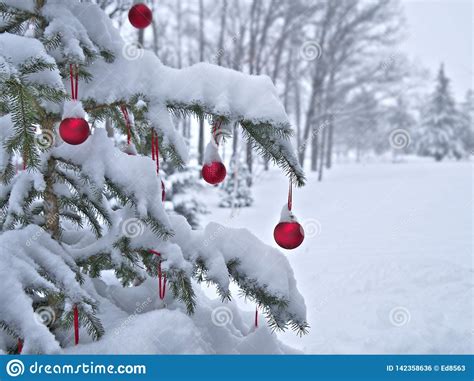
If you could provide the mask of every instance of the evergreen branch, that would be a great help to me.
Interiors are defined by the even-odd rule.
[[[296,330],[299,335],[307,334],[309,326],[306,321],[302,321],[296,316],[287,310],[288,305],[288,301],[272,294],[266,285],[261,286],[257,279],[249,279],[245,274],[240,272],[238,258],[227,262],[228,271],[233,280],[236,282],[244,296],[255,300],[259,305],[264,307],[272,329],[283,331],[289,326]]]
[[[57,67],[55,63],[50,63],[41,58],[31,58],[26,61],[22,62],[18,67],[19,72],[21,76],[25,76],[31,74],[47,70],[53,70]]]
[[[36,150],[34,146],[35,141],[34,134],[35,129],[34,124],[36,117],[34,113],[34,102],[26,87],[22,84],[14,80],[9,80],[7,86],[11,99],[11,117],[14,127],[14,133],[6,142],[7,151],[11,153],[16,149],[20,149],[20,151],[28,160],[28,167],[37,167],[39,158]]]
[[[190,315],[194,313],[196,304],[195,295],[190,278],[186,274],[183,270],[176,270],[172,269],[166,273],[168,283],[171,290],[175,298],[181,301],[185,304],[187,312]]]
[[[147,217],[142,219],[142,223],[143,221],[152,231],[156,236],[164,240],[171,238],[174,234],[173,230],[169,230],[161,224],[158,220],[153,217],[149,215]]]
[[[102,227],[100,223],[97,218],[93,208],[90,203],[85,200],[87,199],[76,196],[68,197],[62,196],[58,196],[58,203],[61,208],[71,208],[79,214],[84,216],[92,231],[98,238],[102,236]]]
[[[295,162],[291,162],[288,158],[289,152],[285,152],[287,147],[283,146],[280,138],[269,132],[269,126],[261,129],[262,125],[256,125],[249,122],[241,122],[246,139],[251,144],[253,149],[255,150],[266,159],[271,160],[281,167],[297,186],[303,186],[305,183],[305,179],[304,174],[301,169],[297,166]],[[297,160],[295,156],[295,161]]]
[[[83,272],[91,277],[96,278],[100,276],[102,270],[107,270],[112,269],[113,266],[110,253],[105,252],[101,252],[89,257],[84,261],[79,261],[78,264],[81,268]]]
[[[93,302],[89,301],[84,301],[84,303],[92,307],[92,312],[90,312],[88,308],[84,308],[82,304],[77,305],[78,310],[79,322],[81,326],[85,326],[88,333],[95,341],[99,340],[105,332],[100,319],[96,315],[97,308]],[[59,325],[64,328],[70,330],[73,328],[74,320],[74,313],[72,309],[71,310],[63,313],[60,319]]]

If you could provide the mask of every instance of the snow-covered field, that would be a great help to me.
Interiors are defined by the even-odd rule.
[[[473,318],[472,205],[472,163],[454,163],[413,162],[396,164],[336,165],[326,176],[322,183],[318,183],[314,175],[309,174],[307,186],[294,192],[294,212],[305,228],[306,238],[301,248],[286,253],[294,269],[299,288],[306,300],[311,330],[305,337],[299,338],[291,332],[279,335],[284,342],[307,353],[473,353]],[[212,214],[205,216],[202,222],[215,221],[227,226],[248,228],[264,242],[275,245],[272,234],[282,206],[286,201],[287,179],[277,170],[260,174],[253,192],[255,203],[253,207],[235,211],[217,208],[217,191],[209,188],[206,195]],[[245,307],[250,311],[255,306],[248,302]]]

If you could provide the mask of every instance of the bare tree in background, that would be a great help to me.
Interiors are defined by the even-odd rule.
[[[296,131],[295,142],[300,162],[304,165],[309,159],[309,169],[319,172],[318,176],[322,180],[324,170],[332,167],[334,146],[345,133],[345,124],[352,116],[360,116],[360,110],[354,112],[353,107],[357,102],[352,101],[363,89],[377,92],[384,84],[393,83],[394,78],[387,78],[386,73],[380,71],[380,64],[394,43],[399,40],[401,13],[398,0],[346,0],[342,1],[326,0],[223,0],[217,3],[206,0],[193,1],[185,0],[153,0],[154,17],[151,46],[165,64],[180,68],[199,62],[206,61],[256,75],[266,74],[275,82],[287,111],[294,122]],[[96,0],[101,6],[110,11],[120,24],[127,15],[122,3],[109,0]],[[199,134],[197,138],[198,161],[202,164],[204,145],[204,121],[199,121]],[[239,146],[245,148],[246,162],[250,172],[254,172],[256,164],[249,143]],[[237,142],[240,137],[236,125],[234,129],[233,155],[238,146]],[[182,122],[183,132],[189,131],[190,119]],[[315,47],[318,51],[307,56],[306,47]],[[357,150],[354,140],[354,145],[346,148]],[[268,168],[270,163],[264,162],[264,167]],[[145,46],[149,34],[145,34]]]

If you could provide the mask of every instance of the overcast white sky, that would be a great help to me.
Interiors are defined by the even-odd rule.
[[[407,37],[402,46],[402,50],[422,64],[431,71],[432,75],[436,74],[441,62],[444,62],[447,75],[451,79],[452,89],[457,99],[461,100],[468,89],[473,87],[474,76],[473,59],[473,40],[474,0],[402,0],[402,4],[405,9],[405,14],[408,28]]]

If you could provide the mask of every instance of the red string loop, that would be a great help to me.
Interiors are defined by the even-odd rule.
[[[18,354],[21,354],[22,352],[23,347],[23,343],[22,339],[18,338],[17,345],[17,350]]]
[[[212,130],[214,140],[217,146],[219,145],[219,140],[218,142],[219,136],[219,131],[221,131],[222,120],[219,120],[215,122]]]
[[[78,68],[76,64],[75,67],[75,71],[76,69],[75,78],[75,100],[79,99],[78,98]]]
[[[292,206],[292,183],[290,179],[289,185],[288,200],[288,210],[290,210],[291,212]]]
[[[151,133],[151,148],[152,160],[155,161],[155,152],[154,143],[155,145],[154,138],[154,131],[152,128]]]
[[[70,76],[71,92],[71,96],[72,100],[77,100],[78,98],[78,87],[79,71],[77,65],[70,64]]]
[[[158,136],[159,135],[155,134],[155,151],[156,165],[156,169],[158,175],[159,173],[160,168],[159,159],[159,143]]]
[[[75,100],[75,96],[74,81],[73,66],[74,65],[70,64],[70,78],[71,92],[71,96],[72,100]]]
[[[156,255],[160,257],[157,268],[158,270],[158,280],[159,296],[162,301],[165,298],[166,288],[166,274],[162,272],[161,263],[161,254],[153,250],[149,250],[149,252]]]
[[[74,319],[74,329],[75,345],[78,345],[79,341],[79,315],[77,305],[74,305],[73,309]]]
[[[159,168],[160,170],[159,163],[159,141],[158,136],[154,130],[153,128],[151,131],[151,146],[152,156],[152,160],[156,161],[156,169],[158,175],[159,173]]]

